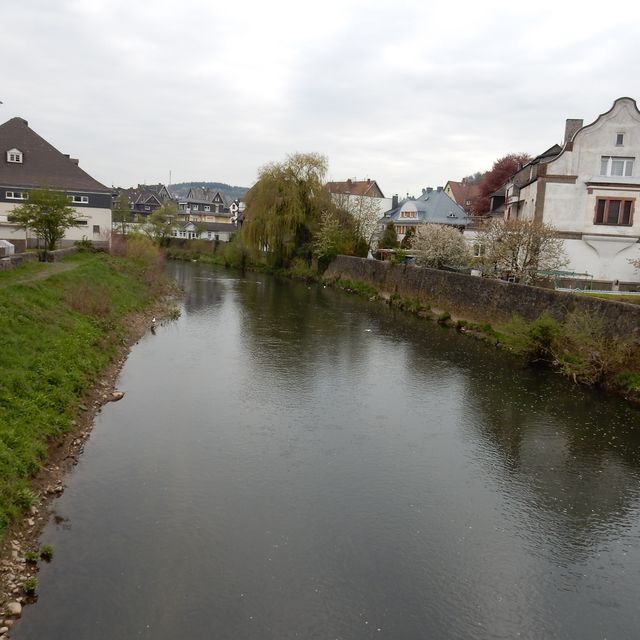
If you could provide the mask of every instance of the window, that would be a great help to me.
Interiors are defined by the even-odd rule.
[[[77,204],[86,204],[90,201],[89,200],[88,196],[81,196],[75,195],[69,197],[72,203]]]
[[[191,210],[194,211],[198,211],[198,205],[192,205]]]
[[[616,146],[623,146],[624,142],[624,134],[622,133],[617,133],[616,136]]]
[[[609,156],[603,156],[601,159],[601,166],[600,175],[605,176],[632,176],[633,172],[633,168],[634,158],[617,157]]]
[[[21,200],[27,200],[29,196],[28,192],[7,191],[5,194],[6,199]]]
[[[86,226],[88,223],[88,221],[86,220],[77,220],[75,224],[81,226]]]
[[[150,206],[146,205],[145,207],[144,205],[144,210],[146,211],[150,211]]]
[[[93,233],[95,234],[99,234],[100,232],[100,226],[98,225],[93,225]]]
[[[7,151],[7,162],[12,163],[23,163],[23,153],[19,150],[15,148]]]
[[[633,216],[634,200],[608,199],[597,199],[596,206],[596,210],[594,224],[611,225],[623,225],[628,226],[632,225]]]
[[[413,219],[417,218],[417,212],[413,211],[402,211],[400,214],[400,218],[413,218]]]
[[[210,206],[204,206],[204,211],[206,212],[210,212]]]
[[[468,199],[466,200],[465,201],[465,205],[468,206],[472,204],[472,200]]]

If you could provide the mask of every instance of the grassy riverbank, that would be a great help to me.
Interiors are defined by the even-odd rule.
[[[127,319],[134,313],[144,311],[165,292],[166,286],[155,255],[146,247],[126,257],[115,257],[104,254],[80,253],[58,264],[66,267],[48,274],[53,265],[33,264],[0,275],[0,539],[11,521],[27,510],[36,499],[28,483],[45,461],[52,442],[72,429],[79,416],[90,409],[82,404],[87,394],[97,382],[101,373],[127,343],[128,335]]]

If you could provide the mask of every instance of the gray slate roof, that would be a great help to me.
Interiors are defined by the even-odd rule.
[[[30,128],[27,121],[17,117],[0,125],[0,185],[31,188],[44,187],[76,191],[111,193],[111,189],[100,183],[79,167],[77,161],[60,152]],[[11,163],[7,161],[6,152],[14,147],[23,153],[23,163]]]
[[[456,226],[465,226],[468,222],[467,213],[442,190],[428,190],[415,200],[406,200],[397,207],[385,213],[384,217],[380,219],[379,223],[387,224],[392,221],[396,223],[405,223],[409,225],[413,223],[424,224],[422,223],[444,224]],[[417,212],[417,218],[401,218],[400,214],[403,208],[408,203],[415,205]]]

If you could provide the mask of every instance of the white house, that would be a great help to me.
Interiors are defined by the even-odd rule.
[[[0,125],[0,239],[8,240],[20,249],[37,244],[31,232],[8,221],[8,215],[12,209],[28,200],[31,190],[45,187],[66,192],[71,205],[80,219],[80,225],[67,230],[62,244],[70,244],[77,240],[87,239],[97,244],[108,243],[112,220],[112,194],[110,189],[97,181],[80,168],[77,160],[61,153],[31,129],[27,121],[16,117]]]
[[[640,258],[640,216],[636,212],[640,190],[640,113],[634,99],[623,97],[616,100],[611,109],[597,118],[593,123],[583,126],[583,121],[572,119],[566,121],[564,146],[555,145],[523,167],[506,184],[505,217],[541,220],[554,226],[564,240],[569,262],[567,269],[577,273],[587,273],[601,281],[639,282],[640,274],[628,261],[632,258]]]

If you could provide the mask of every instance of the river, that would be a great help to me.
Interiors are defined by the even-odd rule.
[[[622,401],[573,386],[556,375],[529,369],[513,356],[456,332],[329,288],[175,262],[168,269],[186,290],[180,318],[148,334],[134,347],[118,379],[125,399],[105,406],[41,540],[54,546],[55,558],[40,570],[38,603],[26,608],[11,637],[19,640],[208,639],[251,640],[332,639],[630,639],[640,634],[640,412]]]

